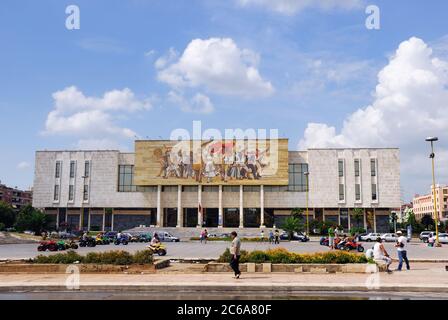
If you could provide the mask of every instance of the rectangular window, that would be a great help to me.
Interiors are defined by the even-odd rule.
[[[355,184],[355,197],[356,201],[360,201],[361,199],[361,188],[360,184]]]
[[[59,185],[55,185],[54,188],[54,201],[59,201]]]
[[[182,189],[183,192],[198,192],[198,187],[196,186],[183,186]]]
[[[217,186],[203,186],[203,187],[202,191],[205,192],[219,192],[219,187]]]
[[[61,174],[61,161],[57,161],[56,163],[55,172],[55,178],[60,178]]]
[[[339,177],[344,177],[344,160],[338,160],[338,167]]]
[[[89,193],[89,187],[88,185],[84,185],[83,194],[83,200],[86,201],[87,201],[89,196],[88,191]]]
[[[376,170],[376,161],[375,159],[371,159],[371,176],[374,177],[377,175]]]
[[[250,192],[259,193],[260,191],[260,186],[243,186],[243,191],[246,192]]]
[[[85,161],[84,173],[84,177],[86,178],[90,176],[90,161]]]
[[[162,188],[162,192],[176,192],[178,191],[178,187],[176,186],[163,186]]]
[[[223,186],[223,192],[238,192],[240,191],[240,187],[238,186]]]
[[[133,184],[134,166],[132,165],[120,165],[119,168],[118,192],[135,192],[137,189],[135,185]]]
[[[70,178],[74,178],[75,176],[75,161],[71,161],[70,164]]]
[[[345,188],[344,184],[339,184],[339,201],[344,201],[345,199]]]
[[[359,177],[360,175],[360,160],[358,159],[356,159],[354,163],[355,171],[355,177]]]
[[[69,201],[73,201],[74,199],[74,185],[69,185]]]
[[[289,164],[289,180],[288,191],[299,192],[306,192],[307,190],[307,176],[304,174],[308,172],[308,164],[300,163],[298,164]]]
[[[378,197],[377,196],[377,186],[376,184],[372,184],[372,199],[373,201],[377,201]]]
[[[284,192],[288,191],[288,187],[286,186],[264,186],[264,191],[267,192]]]

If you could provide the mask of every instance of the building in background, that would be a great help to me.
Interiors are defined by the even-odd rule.
[[[14,209],[19,210],[23,207],[27,205],[32,205],[32,194],[33,194],[31,190],[25,191],[21,190],[16,187],[12,188],[0,183],[0,201],[4,202],[12,206]]]
[[[426,215],[434,216],[434,193],[432,185],[431,188],[431,193],[424,196],[416,195],[413,200],[413,209],[417,219],[420,220]],[[436,185],[436,196],[437,206],[436,208],[438,213],[439,221],[444,221],[448,219],[448,186],[444,186]]]
[[[352,227],[365,227],[367,231],[388,232],[390,211],[400,209],[400,162],[398,149],[310,149],[306,151],[288,151],[288,139],[279,139],[263,147],[257,146],[254,153],[237,148],[228,154],[215,144],[202,143],[201,149],[194,149],[189,153],[174,149],[172,141],[136,141],[135,153],[124,153],[117,151],[36,151],[33,205],[53,216],[56,226],[67,224],[75,228],[99,230],[123,230],[143,225],[147,226],[195,228],[201,226],[212,228],[243,228],[280,227],[294,208],[306,209],[307,173],[309,173],[309,218],[339,224],[347,231]],[[194,152],[203,153],[202,165],[189,165],[188,159],[193,157]],[[354,208],[363,208],[363,217],[354,219]],[[274,154],[273,144],[278,145],[278,154]]]

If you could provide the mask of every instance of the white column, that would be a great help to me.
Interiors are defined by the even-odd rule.
[[[199,204],[202,208],[202,210],[204,210],[202,202],[202,186],[200,185],[198,185],[198,227],[201,228],[202,228],[203,223],[203,219],[201,210],[199,210]]]
[[[367,213],[365,209],[363,211],[364,228],[367,232]]]
[[[373,214],[374,218],[374,233],[377,233],[376,217],[376,210],[374,207],[373,211],[374,215]]]
[[[322,220],[325,224],[325,218],[326,220],[325,215],[325,208],[323,208],[322,211]]]
[[[181,202],[182,196],[182,187],[180,184],[178,187],[177,210],[177,226],[178,228],[183,227],[183,219],[182,204],[182,200]]]
[[[264,187],[262,184],[260,187],[260,215],[261,213],[260,222],[260,227],[263,228],[265,227],[264,218]]]
[[[222,189],[222,185],[219,185],[219,194],[218,198],[219,214],[218,224],[218,228],[222,228],[223,226],[223,213],[222,196],[223,196]]]
[[[243,208],[244,210],[243,203],[243,185],[240,185],[240,191],[239,206],[240,224],[239,228],[244,228],[244,215]]]
[[[91,219],[91,212],[89,208],[88,219],[88,227],[87,225],[88,231],[90,231]]]
[[[111,231],[114,231],[114,209],[112,209],[111,224]]]
[[[161,204],[161,195],[162,187],[163,186],[159,185],[157,187],[157,218],[156,225],[157,227],[161,227],[162,226],[162,222],[161,220],[162,214],[161,209],[162,211]]]
[[[103,218],[102,227],[102,231],[105,231],[105,218],[106,210],[107,209],[103,208]]]

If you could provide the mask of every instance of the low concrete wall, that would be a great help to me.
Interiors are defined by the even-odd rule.
[[[23,273],[29,274],[30,273],[46,274],[57,273],[67,273],[68,267],[71,266],[77,266],[81,273],[102,273],[106,274],[121,273],[135,274],[148,273],[155,273],[157,269],[167,268],[170,264],[170,260],[159,260],[154,262],[154,264],[148,265],[134,265],[124,266],[112,265],[90,264],[73,264],[69,265],[63,264],[30,264],[26,263],[20,264],[0,264],[0,273],[12,273],[16,274]]]
[[[268,273],[309,273],[318,274],[335,273],[374,273],[378,272],[378,267],[373,264],[319,264],[276,264],[266,263],[260,264],[250,263],[240,264],[240,269],[242,272],[253,273],[261,273],[259,272]],[[225,263],[210,263],[204,266],[204,271],[209,272],[232,272],[232,271],[229,265]]]

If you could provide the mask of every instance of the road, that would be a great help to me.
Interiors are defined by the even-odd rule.
[[[168,251],[167,258],[174,259],[198,258],[199,259],[216,259],[229,246],[230,242],[209,242],[205,245],[198,242],[180,242],[178,243],[166,243]],[[330,250],[326,247],[320,246],[317,239],[308,243],[288,242],[283,242],[277,246],[266,243],[261,243],[243,242],[242,249],[250,251],[255,250],[265,250],[270,248],[281,247],[293,252],[301,253],[324,252]],[[8,244],[0,245],[0,260],[14,260],[35,258],[38,254],[55,254],[49,252],[41,253],[37,251],[37,242],[30,244]],[[416,241],[408,244],[408,255],[410,259],[420,259],[435,260],[442,259],[448,261],[448,246],[446,245],[441,248],[429,248],[424,244]],[[126,246],[121,245],[119,246],[113,245],[97,246],[93,248],[80,248],[76,251],[81,254],[85,254],[89,252],[95,252],[115,250],[125,250],[132,252],[144,249],[147,244],[141,243],[131,243]],[[386,243],[385,245],[392,257],[396,257],[396,250],[393,243]],[[366,249],[373,246],[372,242],[363,244]]]

